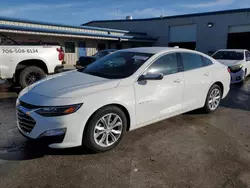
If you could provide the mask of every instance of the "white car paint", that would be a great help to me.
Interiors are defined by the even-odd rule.
[[[169,48],[151,47],[149,48],[136,48],[123,50],[118,52],[131,52],[150,53],[154,54],[135,72],[129,77],[122,79],[108,79],[86,74],[76,71],[72,71],[48,77],[24,89],[19,95],[17,102],[17,109],[20,109],[35,120],[36,124],[32,131],[28,134],[23,131],[17,122],[19,130],[26,136],[35,139],[39,137],[42,133],[49,130],[65,128],[67,129],[64,139],[62,143],[54,143],[49,146],[53,148],[65,148],[78,146],[82,144],[83,133],[87,122],[93,113],[104,106],[112,104],[118,104],[124,107],[128,111],[130,119],[130,131],[164,119],[192,110],[203,107],[204,106],[207,94],[210,88],[214,83],[219,82],[223,84],[224,90],[222,98],[226,96],[229,90],[230,80],[230,76],[226,67],[210,57],[201,53],[185,49]],[[213,64],[209,66],[197,69],[164,76],[162,80],[150,80],[145,83],[137,81],[140,75],[142,75],[149,66],[159,57],[166,54],[177,53],[185,52],[194,53],[205,57],[211,60]],[[38,106],[59,106],[83,103],[79,110],[72,114],[58,117],[44,117],[36,113],[36,109],[30,110],[19,105],[19,101]]]
[[[218,61],[224,65],[230,67],[240,65],[242,66],[242,69],[240,71],[236,72],[231,72],[231,82],[232,84],[242,82],[245,78],[245,77],[250,75],[250,59],[246,57],[246,53],[249,53],[250,56],[250,52],[248,50],[240,49],[222,49],[218,51],[213,55],[213,56],[217,53],[222,51],[229,52],[231,51],[236,52],[240,52],[244,54],[243,59],[241,60],[235,60],[217,59],[217,61]]]
[[[5,79],[11,79],[15,73],[18,64],[24,61],[29,60],[39,60],[45,63],[46,67],[47,67],[48,73],[54,73],[54,70],[57,65],[61,65],[61,62],[58,57],[58,53],[57,48],[60,48],[60,46],[24,46],[20,45],[16,46],[14,45],[12,46],[0,46],[0,78]],[[32,66],[32,62],[30,62],[30,66]]]

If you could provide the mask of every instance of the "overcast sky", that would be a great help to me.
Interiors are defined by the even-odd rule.
[[[144,18],[175,15],[222,10],[245,8],[250,8],[250,0],[173,0],[102,0],[96,0],[92,1],[84,0],[73,0],[69,1],[65,0],[9,0],[0,2],[0,16],[7,17],[41,21],[56,23],[62,23],[70,25],[79,25],[88,21],[110,19],[123,19],[129,15],[134,17],[132,18]]]

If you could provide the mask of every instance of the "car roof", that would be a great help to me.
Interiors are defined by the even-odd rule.
[[[172,50],[176,51],[180,50],[181,51],[188,51],[193,52],[192,50],[184,49],[173,47],[140,47],[138,48],[131,48],[122,50],[120,51],[134,52],[143,53],[147,53],[156,54],[161,52],[174,51]]]
[[[239,52],[248,51],[245,49],[221,49],[217,51],[228,51],[231,52],[229,51]]]

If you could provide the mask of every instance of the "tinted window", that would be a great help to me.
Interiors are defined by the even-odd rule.
[[[165,75],[173,74],[178,72],[178,70],[177,55],[175,54],[167,54],[169,55],[165,55],[156,60],[148,69],[147,72],[150,73],[163,73]]]
[[[65,42],[65,53],[75,53],[75,43],[73,42]]]
[[[92,75],[111,79],[116,79],[125,78],[131,75],[143,64],[154,54],[143,53],[131,52],[115,52],[96,61],[86,67],[85,69],[79,70],[81,72]]]
[[[116,49],[122,49],[122,45],[123,44],[120,43],[116,44]]]
[[[209,59],[205,57],[203,57],[204,65],[204,66],[208,66],[213,64],[213,62]]]
[[[246,60],[248,60],[249,62],[250,56],[250,52],[248,51],[246,51],[245,54]]]
[[[244,55],[243,52],[229,51],[220,51],[216,52],[212,57],[215,59],[228,60],[242,60],[244,59]]]
[[[104,43],[99,43],[97,49],[99,50],[97,51],[104,50],[105,50],[106,46]]]
[[[203,67],[203,63],[202,58],[200,55],[189,53],[181,53],[182,57],[183,64],[184,68],[184,72],[185,71],[191,70]]]

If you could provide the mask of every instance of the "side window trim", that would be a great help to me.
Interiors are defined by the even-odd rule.
[[[176,52],[177,56],[178,68],[178,72],[184,72],[184,67],[182,58],[181,53],[178,52],[177,54]]]

